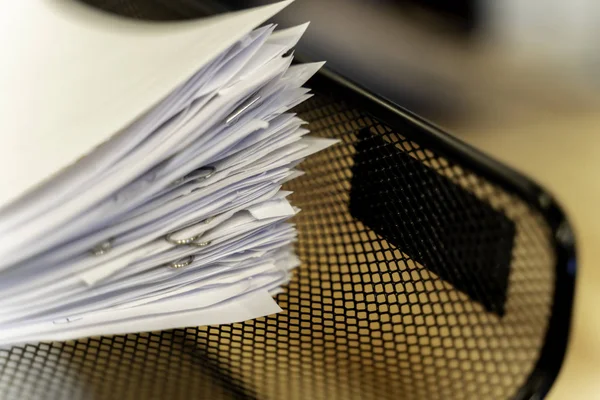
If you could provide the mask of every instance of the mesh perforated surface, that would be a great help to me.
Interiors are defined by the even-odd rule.
[[[296,218],[299,234],[297,249],[302,262],[286,292],[276,297],[284,312],[245,323],[213,327],[195,327],[159,332],[23,346],[0,350],[0,398],[89,398],[100,399],[167,398],[349,399],[510,399],[525,382],[540,352],[551,309],[555,261],[550,232],[543,218],[521,200],[461,166],[456,160],[449,160],[375,120],[374,118],[317,89],[317,95],[296,110],[309,124],[313,135],[339,138],[341,143],[305,161],[301,167],[308,173],[289,184],[294,204],[304,209]],[[502,242],[501,251],[508,251],[506,286],[500,273],[468,275],[471,271],[503,256],[477,250],[490,247],[490,241]],[[500,229],[494,232],[480,231],[487,226]],[[440,188],[454,187],[444,195]],[[501,268],[502,260],[490,265]],[[505,297],[494,295],[505,290]]]

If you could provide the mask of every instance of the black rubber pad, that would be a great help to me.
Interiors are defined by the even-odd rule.
[[[350,199],[350,210],[352,215],[407,255],[483,305],[489,311],[504,315],[515,227],[512,221],[472,194],[393,144],[366,130],[361,130],[353,163]]]

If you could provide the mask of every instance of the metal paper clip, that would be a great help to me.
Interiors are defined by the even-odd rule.
[[[234,110],[226,120],[225,123],[228,126],[232,125],[240,116],[243,112],[247,110],[258,101],[261,99],[261,95],[257,95],[252,97],[245,102],[241,104],[238,108]]]
[[[202,242],[197,242],[202,236],[202,234],[197,235],[184,239],[173,239],[173,235],[177,232],[171,232],[165,236],[165,240],[170,243],[176,245],[176,246],[187,245],[198,247],[204,247],[210,245],[212,241]],[[210,217],[202,221],[202,223],[207,224],[211,222],[215,217]]]
[[[208,179],[214,175],[216,171],[216,169],[212,166],[206,166],[197,169],[191,172],[184,177],[185,180],[190,180],[199,181]],[[208,173],[203,175],[199,174],[204,171],[208,171]]]
[[[112,244],[113,246],[114,239],[108,239],[103,242],[100,243],[91,249],[91,252],[96,256],[98,256],[103,255],[107,253],[112,249]]]
[[[208,246],[213,242],[211,241],[199,242],[193,241],[195,242],[191,242],[189,245],[196,247],[204,247]]]
[[[209,166],[204,166],[192,171],[183,177],[176,180],[172,183],[175,185],[192,181],[200,182],[199,181],[205,180],[213,176],[216,171],[215,167]],[[201,173],[208,171],[208,173],[203,174]]]
[[[190,244],[195,241],[201,237],[201,235],[197,235],[186,239],[182,239],[178,240],[172,238],[172,236],[176,233],[174,232],[167,234],[165,238],[166,241],[177,246],[186,245]]]
[[[189,265],[194,261],[195,257],[196,256],[191,255],[186,257],[185,257],[170,263],[169,266],[170,268],[177,269],[185,267]]]
[[[171,184],[173,185],[177,185],[188,182],[193,181],[197,182],[208,179],[215,174],[216,170],[213,166],[205,166],[192,171],[183,177],[178,179]],[[208,173],[203,174],[201,173],[208,171]]]

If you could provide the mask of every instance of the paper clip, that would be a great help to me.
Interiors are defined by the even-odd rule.
[[[91,249],[91,252],[96,256],[98,256],[103,255],[107,253],[112,249],[112,244],[113,246],[114,239],[108,239],[103,242],[100,243]]]
[[[186,239],[182,239],[178,240],[171,238],[174,234],[174,232],[167,234],[165,238],[166,241],[177,246],[185,245],[189,245],[197,240],[201,237],[201,235],[197,235]]]
[[[200,242],[193,241],[195,242],[191,242],[189,245],[196,247],[204,247],[209,245],[213,242],[210,241]]]
[[[185,257],[170,263],[169,266],[170,268],[177,269],[185,267],[189,265],[194,261],[195,257],[192,255]]]
[[[197,169],[191,172],[184,177],[185,181],[189,180],[200,181],[208,179],[214,175],[216,171],[216,169],[212,166],[206,166]],[[199,174],[204,171],[208,171],[208,173],[203,175]]]
[[[225,122],[226,126],[229,126],[233,124],[240,116],[243,112],[247,110],[258,101],[261,99],[261,95],[256,95],[245,102],[232,112]]]
[[[176,246],[187,245],[198,247],[204,247],[210,245],[212,241],[200,242],[197,241],[202,237],[202,234],[197,235],[184,239],[173,239],[173,235],[177,232],[171,232],[165,236],[165,240],[170,243],[176,245]],[[206,224],[210,223],[213,219],[213,217],[210,217],[202,221],[202,223]]]
[[[206,167],[201,167],[189,173],[183,177],[178,179],[171,184],[174,185],[178,185],[182,183],[186,183],[192,181],[199,182],[210,178],[215,174],[216,170],[213,166],[204,166]],[[205,175],[201,173],[208,171]]]

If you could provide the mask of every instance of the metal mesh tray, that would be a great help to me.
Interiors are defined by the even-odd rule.
[[[289,286],[277,299],[284,311],[277,315],[233,325],[200,327],[0,349],[0,398],[60,398],[127,399],[131,398],[384,399],[524,399],[545,394],[558,372],[566,345],[574,282],[574,242],[568,225],[552,198],[528,179],[490,159],[406,111],[388,103],[327,71],[311,81],[315,96],[296,110],[316,136],[340,138],[341,143],[305,161],[301,167],[307,174],[287,184],[294,204],[304,209],[295,219],[299,232],[297,247],[302,263]]]

